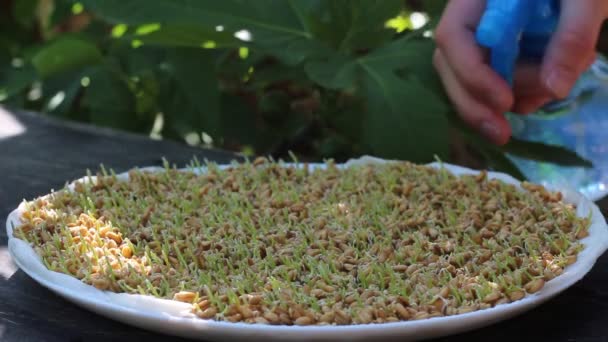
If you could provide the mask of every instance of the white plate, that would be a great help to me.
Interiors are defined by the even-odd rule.
[[[195,318],[189,312],[189,304],[147,296],[106,292],[85,284],[73,277],[48,270],[29,244],[13,236],[12,227],[20,224],[20,215],[24,209],[22,204],[7,217],[7,229],[9,240],[9,251],[19,267],[36,281],[64,298],[92,311],[117,321],[153,331],[190,338],[209,340],[307,340],[346,340],[350,341],[395,338],[401,341],[426,339],[454,334],[479,328],[513,317],[541,304],[574,284],[590,271],[598,258],[608,249],[608,227],[604,218],[595,204],[577,192],[567,189],[558,189],[564,193],[564,201],[578,205],[577,216],[586,217],[591,210],[592,221],[588,237],[582,240],[585,245],[576,262],[565,269],[563,274],[547,283],[542,290],[519,301],[483,310],[460,315],[394,323],[339,326],[276,326],[208,321]],[[443,167],[457,175],[479,173],[473,170],[443,163]],[[505,174],[489,172],[488,176],[519,186],[519,181]],[[355,164],[385,162],[372,156],[346,162],[343,167]],[[120,174],[121,179],[127,179],[127,174]],[[436,162],[431,167],[441,167]],[[152,171],[159,168],[144,168]],[[314,167],[324,167],[317,163]]]

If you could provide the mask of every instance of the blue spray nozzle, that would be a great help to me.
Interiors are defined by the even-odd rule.
[[[512,84],[515,65],[519,58],[536,59],[541,59],[559,20],[560,8],[559,0],[488,0],[486,9],[477,28],[476,37],[478,43],[490,50],[491,67],[498,73],[510,84]]]

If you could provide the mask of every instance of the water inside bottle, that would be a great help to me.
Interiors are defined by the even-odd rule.
[[[608,194],[608,60],[601,55],[587,72],[583,74],[567,99],[547,105],[539,111],[533,114],[525,116],[513,114],[507,114],[513,130],[513,136],[522,140],[541,142],[547,144],[562,146],[577,153],[594,164],[593,168],[559,166],[555,164],[533,161],[510,155],[508,156],[520,169],[529,180],[540,184],[574,188],[592,200],[600,199]]]

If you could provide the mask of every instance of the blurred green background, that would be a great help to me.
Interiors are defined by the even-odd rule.
[[[432,67],[433,29],[447,0],[406,1],[402,0],[197,0],[96,0],[78,1],[56,0],[5,0],[0,2],[0,104],[13,108],[32,110],[56,117],[145,134],[156,139],[174,139],[193,145],[222,148],[249,155],[272,155],[278,158],[285,157],[292,151],[303,160],[333,158],[339,161],[364,154],[422,162],[439,159],[460,163],[475,162],[523,178],[518,169],[505,157],[505,153],[569,165],[586,164],[577,155],[558,147],[514,140],[505,147],[492,146],[464,126],[455,116]]]

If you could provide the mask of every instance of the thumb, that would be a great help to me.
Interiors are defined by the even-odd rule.
[[[548,91],[557,98],[563,98],[567,97],[580,75],[589,66],[588,61],[593,58],[602,23],[606,16],[606,7],[605,0],[588,0],[582,1],[562,0],[562,11],[558,27],[548,47],[543,63],[541,75],[544,84]]]

